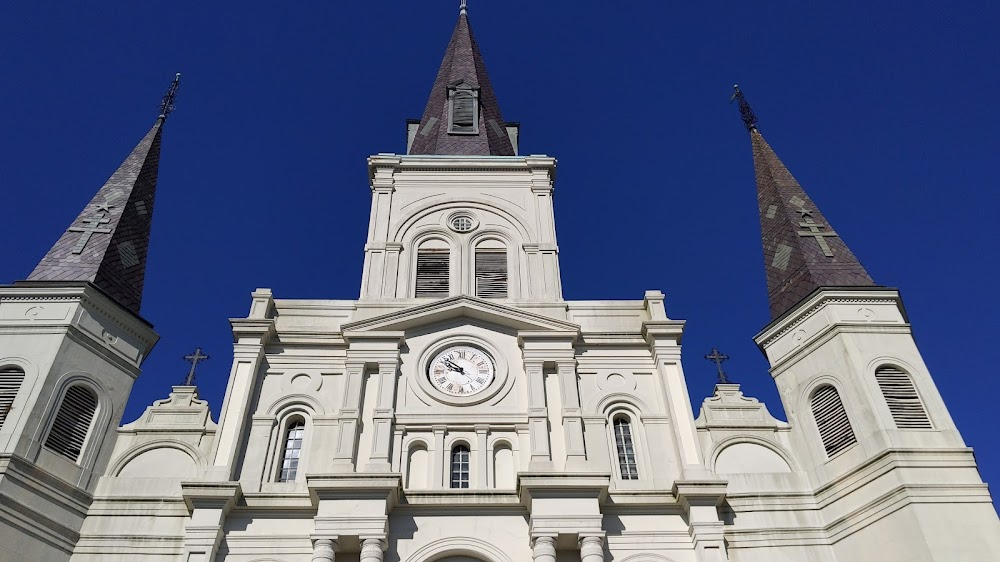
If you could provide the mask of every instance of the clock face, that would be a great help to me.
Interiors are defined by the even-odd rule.
[[[428,376],[431,383],[442,392],[456,396],[468,396],[476,394],[487,388],[493,381],[495,374],[495,367],[492,359],[484,352],[476,348],[465,346],[454,346],[446,349],[437,355],[430,364]]]

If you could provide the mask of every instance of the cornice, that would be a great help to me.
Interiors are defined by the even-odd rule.
[[[907,317],[901,302],[898,290],[891,288],[858,288],[854,289],[836,288],[825,288],[821,287],[816,290],[796,307],[770,323],[755,336],[754,340],[762,350],[781,337],[801,324],[827,305],[840,303],[863,304],[880,304],[891,303],[899,307],[905,321]]]

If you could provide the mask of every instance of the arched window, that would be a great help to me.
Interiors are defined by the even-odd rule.
[[[4,367],[0,369],[0,426],[2,426],[8,414],[11,409],[15,398],[24,379],[25,375],[24,370],[18,367]]]
[[[887,365],[878,367],[875,372],[875,377],[897,428],[902,429],[932,429],[930,421],[908,373],[896,367]]]
[[[86,386],[77,384],[67,389],[60,405],[45,442],[46,448],[74,462],[78,462],[98,405],[98,399],[95,393]]]
[[[838,392],[833,386],[825,385],[818,388],[813,394],[811,401],[812,412],[826,452],[829,457],[856,443],[856,438]]]
[[[626,416],[621,415],[614,418],[613,425],[616,448],[621,476],[622,480],[638,480],[639,478],[635,449],[630,421]]]
[[[487,240],[477,245],[475,252],[475,288],[477,296],[483,298],[507,298],[508,291],[507,250],[503,243],[493,240]]]
[[[415,287],[415,297],[447,297],[449,293],[450,265],[450,253],[448,244],[440,240],[428,240],[421,244],[417,251]]]
[[[450,463],[451,473],[450,488],[469,488],[470,476],[470,452],[468,447],[464,445],[456,445],[451,452],[451,461]]]
[[[286,430],[280,471],[278,478],[278,482],[290,482],[295,481],[300,463],[305,429],[305,422],[301,418],[297,418],[289,423]]]

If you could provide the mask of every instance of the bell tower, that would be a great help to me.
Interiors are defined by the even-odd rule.
[[[178,74],[160,105],[162,111],[150,129],[26,279],[0,288],[0,505],[19,505],[18,509],[0,509],[0,559],[18,559],[27,552],[42,560],[69,560],[97,482],[109,462],[122,413],[141,364],[158,338],[151,325],[139,315],[156,185],[163,126],[173,107],[179,81]]]
[[[408,123],[407,155],[374,155],[368,162],[372,193],[371,215],[361,293],[361,300],[440,298],[462,295],[518,301],[550,301],[562,299],[552,201],[556,162],[552,157],[518,155],[518,125],[504,120],[465,9],[461,10],[421,119]]]
[[[771,321],[754,339],[767,358],[792,428],[790,435],[793,447],[815,490],[823,490],[821,513],[830,526],[832,543],[840,559],[864,559],[865,553],[880,552],[887,529],[914,538],[907,544],[897,545],[896,559],[967,560],[956,553],[1000,551],[1000,526],[987,489],[980,479],[971,450],[964,443],[918,350],[899,290],[877,285],[823,214],[764,139],[745,96],[736,88],[735,94],[752,146]],[[834,531],[851,522],[885,516],[881,522],[852,533]],[[875,514],[870,506],[884,504],[891,515]]]

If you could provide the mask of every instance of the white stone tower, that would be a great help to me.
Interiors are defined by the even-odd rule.
[[[161,106],[161,113],[154,125],[26,279],[0,288],[0,507],[0,560],[36,559],[41,560],[67,560],[75,546],[97,482],[108,466],[121,416],[140,365],[159,337],[139,314],[157,175],[163,124],[170,113],[178,82],[176,78]]]
[[[880,552],[884,560],[973,561],[988,551],[1000,556],[1000,525],[987,488],[980,478],[971,449],[965,445],[918,351],[899,291],[876,284],[761,135],[754,115],[738,87],[736,94],[752,145],[769,298],[773,320],[754,338],[768,360],[791,425],[789,440],[816,494],[838,560],[865,560]]]

